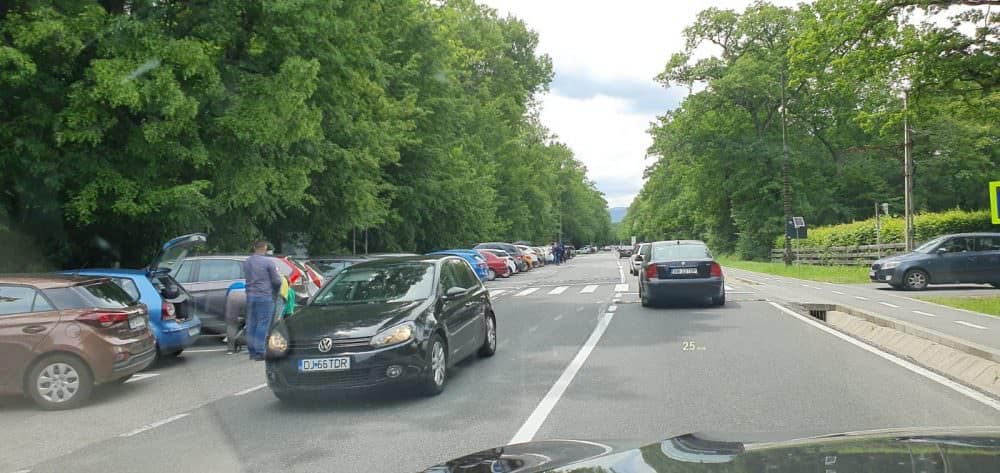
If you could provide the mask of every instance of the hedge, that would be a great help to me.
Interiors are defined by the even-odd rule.
[[[983,231],[1000,231],[1000,225],[992,225],[988,210],[974,211],[951,210],[945,212],[919,214],[915,216],[915,241],[919,244],[941,234]],[[865,220],[808,229],[808,239],[793,240],[793,246],[804,248],[827,248],[833,246],[854,246],[876,244],[875,218]],[[904,243],[904,224],[903,217],[897,218],[881,218],[881,234],[880,243]],[[784,248],[784,234],[774,240],[774,248],[779,249]]]

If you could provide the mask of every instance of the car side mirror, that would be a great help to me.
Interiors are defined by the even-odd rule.
[[[941,247],[936,249],[936,253],[939,255],[941,255],[948,252],[949,251],[945,248]]]
[[[445,295],[445,299],[450,299],[462,296],[467,292],[467,289],[461,287],[455,286],[446,290]]]

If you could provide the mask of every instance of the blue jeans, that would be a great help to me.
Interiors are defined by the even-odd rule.
[[[246,299],[247,309],[246,335],[247,341],[247,349],[251,358],[256,358],[263,357],[266,351],[266,339],[273,319],[275,307],[274,299],[270,296],[266,296],[248,295]]]

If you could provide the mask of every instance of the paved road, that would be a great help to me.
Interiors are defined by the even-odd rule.
[[[22,470],[37,472],[190,471],[326,471],[349,472],[412,471],[458,455],[510,442],[546,438],[580,438],[628,445],[692,431],[733,432],[756,438],[778,439],[850,430],[916,426],[1000,425],[998,411],[833,336],[772,306],[755,286],[732,280],[728,305],[721,309],[688,304],[648,310],[637,304],[635,278],[621,272],[615,255],[582,255],[563,266],[552,266],[490,283],[500,330],[497,356],[466,361],[454,371],[444,394],[433,398],[415,397],[406,392],[333,398],[293,409],[279,404],[264,385],[262,365],[216,351],[190,351],[174,362],[158,365],[146,373],[157,375],[98,392],[94,403],[71,412],[40,412],[19,398],[0,400],[0,472]]]
[[[892,289],[888,285],[868,284],[832,284],[770,275],[727,267],[726,274],[743,279],[756,292],[768,297],[772,297],[795,302],[844,304],[902,320],[982,345],[1000,351],[1000,318],[975,312],[952,308],[920,300],[919,296],[944,295],[1000,295],[1000,290],[983,285],[950,285],[935,287],[925,291],[901,291]]]

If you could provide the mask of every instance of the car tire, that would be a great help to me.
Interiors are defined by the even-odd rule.
[[[640,282],[639,286],[640,300],[642,307],[654,307],[655,303],[653,299],[647,294],[643,292],[642,287]]]
[[[53,354],[42,358],[32,365],[27,374],[24,385],[24,390],[36,405],[44,410],[63,410],[76,408],[83,404],[90,396],[94,387],[94,379],[88,366],[81,360],[74,356],[66,354]],[[60,383],[58,390],[52,390],[44,389],[45,383],[43,377]],[[67,395],[63,400],[57,400],[61,395]]]
[[[492,281],[496,279],[496,273],[493,269],[489,269],[488,272],[487,279],[490,281]]]
[[[726,295],[724,291],[723,292],[720,296],[718,296],[712,297],[712,305],[717,306],[724,306],[726,302]]]
[[[435,333],[433,334],[428,342],[428,370],[426,378],[423,380],[420,387],[423,394],[427,396],[435,396],[443,392],[447,378],[448,357],[446,344],[440,335]]]
[[[919,269],[913,269],[906,272],[903,277],[903,285],[908,290],[922,290],[927,287],[929,279],[928,273],[926,271]]]
[[[478,351],[478,356],[482,358],[492,357],[495,354],[497,346],[497,335],[495,315],[491,313],[487,313],[485,316],[486,336],[483,344]]]

